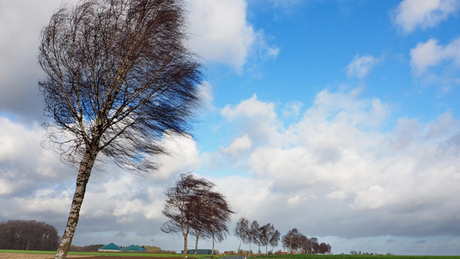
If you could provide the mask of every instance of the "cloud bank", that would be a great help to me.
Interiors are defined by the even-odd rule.
[[[459,10],[460,6],[460,1],[456,0],[403,0],[398,6],[395,11],[393,21],[397,28],[406,34],[414,32],[418,28],[423,29],[434,27]]]

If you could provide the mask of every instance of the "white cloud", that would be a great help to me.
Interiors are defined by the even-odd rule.
[[[296,101],[291,101],[287,103],[286,103],[284,108],[283,115],[285,117],[297,117],[300,113],[300,111],[304,104],[302,102]]]
[[[164,134],[160,145],[164,147],[169,154],[159,155],[154,158],[154,162],[159,165],[158,171],[154,173],[153,177],[164,180],[172,178],[181,173],[193,172],[196,169],[201,165],[201,161],[199,157],[199,151],[195,141],[188,135]]]
[[[439,65],[442,61],[447,60],[451,60],[453,65],[458,68],[460,67],[460,38],[457,38],[449,43],[448,45],[444,46],[438,44],[437,40],[431,39],[424,43],[418,43],[417,46],[410,51],[411,61],[411,66],[414,71],[416,75],[420,75],[424,73],[430,67]]]
[[[252,141],[249,136],[246,134],[242,136],[234,139],[227,148],[224,148],[223,151],[235,157],[238,157],[242,155],[242,154],[250,149],[252,145]]]
[[[259,53],[262,59],[264,59],[278,56],[279,49],[268,45],[266,41],[266,37],[262,30],[256,31],[251,24],[247,21],[246,12],[247,4],[245,0],[222,0],[218,1],[210,0],[189,0],[190,12],[190,30],[192,35],[190,41],[190,45],[193,51],[207,60],[213,62],[221,62],[234,67],[236,71],[240,73],[251,54]]]
[[[214,99],[212,87],[210,83],[207,81],[203,81],[198,87],[198,96],[201,101],[203,104],[203,108],[209,110],[214,110],[213,101]]]
[[[245,62],[248,54],[248,50],[255,40],[255,32],[253,28],[246,20],[246,9],[247,5],[244,0],[225,0],[217,2],[210,0],[190,0],[190,16],[192,37],[191,42],[192,49],[208,60],[222,62],[232,65],[237,69],[241,69]]]
[[[415,77],[423,79],[426,83],[437,83],[443,85],[458,84],[460,67],[460,38],[456,38],[446,45],[440,45],[436,39],[430,39],[426,42],[419,42],[416,47],[410,50],[410,54],[411,58],[410,63],[412,69],[412,73]]]
[[[366,190],[358,191],[356,195],[354,206],[355,206],[360,209],[375,209],[380,207],[384,205],[387,199],[387,195],[391,194],[385,191],[382,187],[378,186],[372,186]]]
[[[460,6],[460,1],[456,0],[405,0],[400,3],[395,12],[393,21],[403,33],[411,33],[419,27],[422,29],[430,28],[435,26],[459,10]]]
[[[62,1],[57,0],[29,1],[25,0],[1,0],[0,5],[0,83],[2,91],[2,95],[0,95],[0,109],[4,109],[22,116],[37,118],[42,121],[42,99],[37,95],[38,91],[38,80],[43,74],[37,60],[40,30],[48,23],[53,11],[57,9]],[[65,2],[75,2],[75,0]]]
[[[242,101],[237,105],[233,107],[228,105],[222,109],[221,113],[223,117],[230,121],[235,121],[241,128],[242,133],[247,135],[255,142],[274,142],[278,141],[277,136],[278,125],[277,116],[275,112],[275,105],[272,103],[266,103],[258,100],[255,93],[250,99]]]
[[[245,122],[258,119],[262,113],[266,124],[274,128],[266,139],[276,139],[280,140],[260,142],[251,149],[245,167],[252,172],[252,181],[265,180],[270,188],[263,206],[258,206],[260,218],[266,211],[259,207],[275,207],[280,209],[273,217],[283,218],[290,214],[291,225],[305,221],[313,220],[306,228],[314,232],[352,237],[346,229],[355,226],[360,230],[354,232],[357,236],[376,235],[403,235],[409,233],[423,236],[437,234],[449,235],[450,231],[444,231],[451,222],[459,222],[454,210],[460,209],[460,203],[453,201],[460,193],[454,186],[460,184],[458,151],[460,147],[460,121],[456,120],[448,113],[440,115],[438,120],[424,125],[414,118],[399,118],[391,130],[380,131],[380,125],[391,116],[391,105],[376,99],[365,99],[360,97],[361,89],[354,89],[350,91],[335,92],[323,91],[318,94],[313,106],[307,109],[300,120],[284,128],[276,115],[276,107],[258,100],[254,96],[222,112],[225,118],[248,132]],[[317,205],[329,213],[315,212],[311,219],[294,216]],[[318,218],[336,221],[332,228],[318,226]],[[379,226],[372,224],[383,212],[386,216]],[[247,194],[234,193],[234,199],[245,199]],[[392,228],[395,221],[404,226],[404,230]],[[433,224],[439,227],[422,230],[426,224]],[[356,225],[354,217],[359,217],[360,226]],[[330,216],[337,213],[341,215],[340,219]],[[420,220],[414,220],[416,214]]]
[[[355,56],[347,67],[346,72],[347,70],[347,76],[352,77],[356,77],[360,79],[368,75],[371,69],[373,68],[381,62],[382,58],[376,58],[371,55],[366,54],[362,56],[358,55]]]

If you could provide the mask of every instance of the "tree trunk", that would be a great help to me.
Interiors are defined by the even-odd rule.
[[[213,259],[214,251],[214,239],[215,241],[214,235],[215,233],[213,229],[212,236],[212,250],[211,259]]]
[[[81,207],[85,196],[86,188],[97,154],[96,152],[92,152],[87,149],[81,162],[76,182],[76,187],[67,223],[63,236],[57,250],[55,259],[65,259],[72,242],[73,237],[78,223],[80,212]]]
[[[196,231],[196,240],[195,249],[195,253],[194,258],[196,259],[197,257],[198,244],[199,236],[201,231]]]
[[[242,241],[242,239],[240,236],[240,242],[237,252],[239,256],[240,253]]]
[[[251,254],[251,243],[252,243],[250,239],[249,245],[248,258]]]
[[[186,259],[187,257],[187,235],[184,235],[184,248],[183,259]]]

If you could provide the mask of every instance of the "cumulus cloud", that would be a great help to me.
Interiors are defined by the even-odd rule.
[[[300,111],[304,104],[302,102],[296,101],[291,101],[287,103],[286,102],[283,112],[283,116],[286,117],[297,117],[300,113]]]
[[[40,30],[47,24],[52,13],[59,5],[61,1],[57,0],[46,0],[38,2],[31,2],[22,0],[14,1],[7,0],[0,2],[0,35],[2,35],[0,42],[0,87],[2,90],[2,95],[0,95],[0,109],[16,113],[18,115],[36,119],[42,115],[42,102],[38,94],[38,79],[43,76],[37,60]]]
[[[242,136],[237,138],[236,138],[232,141],[228,147],[223,149],[224,152],[229,154],[235,157],[239,157],[243,153],[250,149],[252,145],[252,141],[249,136],[246,134]]]
[[[225,0],[216,2],[212,0],[189,0],[190,12],[190,29],[191,33],[190,46],[194,51],[208,61],[215,62],[220,62],[232,66],[237,72],[241,72],[250,54],[261,53],[262,60],[277,56],[279,49],[271,46],[266,42],[266,37],[262,30],[257,31],[247,20],[247,16],[246,12],[247,4],[245,0]]]
[[[377,58],[371,55],[366,54],[361,56],[357,55],[352,59],[351,63],[347,66],[346,70],[347,72],[347,76],[351,77],[355,77],[359,79],[363,78],[369,74],[370,70],[380,63],[383,58],[384,57]]]
[[[222,109],[221,113],[223,117],[231,121],[235,121],[241,128],[243,134],[248,134],[251,139],[256,142],[277,141],[278,120],[275,111],[275,105],[272,103],[266,103],[257,99],[257,95],[255,94],[249,99],[241,102],[235,106],[228,105]]]
[[[196,143],[190,135],[164,134],[160,145],[164,147],[168,153],[167,154],[159,155],[154,158],[154,162],[159,165],[158,171],[154,175],[155,178],[166,180],[183,173],[191,172],[198,168],[201,164],[199,153]]]
[[[265,190],[266,199],[265,206],[260,205],[259,217],[265,217],[263,207],[281,208],[276,212],[271,212],[274,218],[290,217],[290,224],[281,223],[286,229],[298,223],[315,235],[332,235],[350,238],[369,235],[418,236],[447,235],[455,233],[451,228],[460,222],[454,211],[460,208],[459,202],[453,202],[453,198],[460,194],[455,185],[459,184],[458,172],[460,167],[457,151],[460,147],[459,121],[454,119],[450,113],[441,114],[437,120],[424,125],[414,118],[399,118],[390,131],[381,131],[381,124],[391,116],[391,106],[378,99],[360,98],[361,89],[354,89],[350,91],[335,92],[323,91],[316,96],[314,104],[305,111],[302,118],[286,127],[279,123],[276,107],[252,97],[231,108],[226,106],[223,116],[246,132],[256,132],[247,128],[239,121],[259,120],[260,114],[264,114],[265,125],[271,125],[274,136],[281,141],[272,141],[268,138],[251,149],[246,167],[252,174],[253,180],[264,180],[269,188]],[[310,217],[301,212],[313,207],[322,209]],[[335,222],[334,226],[321,226],[320,219]],[[235,192],[235,199],[245,199],[242,195]],[[353,235],[345,229],[354,228]],[[423,228],[428,224],[434,227]],[[338,219],[332,215],[341,215]]]
[[[441,22],[447,19],[451,15],[457,12],[460,7],[460,1],[456,0],[404,0],[399,4],[394,13],[393,23],[404,33],[410,33],[414,31],[418,28],[424,29],[434,27]]]
[[[432,38],[425,42],[419,42],[414,48],[410,50],[410,54],[411,58],[410,63],[413,75],[427,83],[437,83],[444,86],[444,91],[448,91],[451,85],[455,85],[460,83],[459,75],[460,67],[460,38],[456,38],[446,45],[440,45],[437,40]]]
[[[418,43],[415,48],[411,49],[410,53],[411,59],[410,63],[412,68],[413,73],[417,76],[420,76],[427,72],[428,68],[439,65],[444,61],[451,61],[450,64],[457,68],[460,68],[460,37],[452,41],[448,44],[444,46],[438,44],[438,41],[434,39],[429,39],[426,43],[420,42]]]

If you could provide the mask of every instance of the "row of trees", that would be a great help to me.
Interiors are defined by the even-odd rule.
[[[325,254],[331,252],[331,245],[324,243],[319,243],[317,238],[313,237],[312,238],[308,238],[304,235],[299,232],[296,228],[288,231],[287,234],[282,237],[282,244],[285,249],[289,249],[289,253],[306,254]]]
[[[199,239],[212,239],[212,256],[213,258],[214,246],[215,241],[221,242],[225,239],[228,232],[227,222],[230,222],[230,217],[233,212],[230,208],[223,195],[213,190],[215,184],[203,178],[199,179],[190,174],[181,174],[179,179],[174,186],[165,193],[166,197],[165,205],[162,212],[169,220],[162,226],[161,230],[166,233],[172,233],[181,234],[184,239],[184,249],[183,258],[186,258],[189,234],[193,235],[196,241],[195,246],[195,259],[197,256],[197,252]]]
[[[248,219],[242,217],[238,221],[234,230],[234,234],[237,236],[240,241],[238,251],[240,254],[241,248],[241,244],[244,243],[246,244],[249,243],[249,248],[248,255],[250,255],[251,249],[251,244],[258,244],[258,253],[261,253],[260,249],[261,245],[266,247],[266,253],[268,253],[268,245],[272,246],[272,253],[274,247],[278,246],[280,238],[280,232],[274,228],[274,225],[270,223],[260,226],[258,222],[255,219],[250,225]]]
[[[27,250],[40,250],[51,251],[57,249],[59,240],[58,232],[54,226],[42,222],[22,220],[11,220],[6,222],[0,223],[0,249]]]

